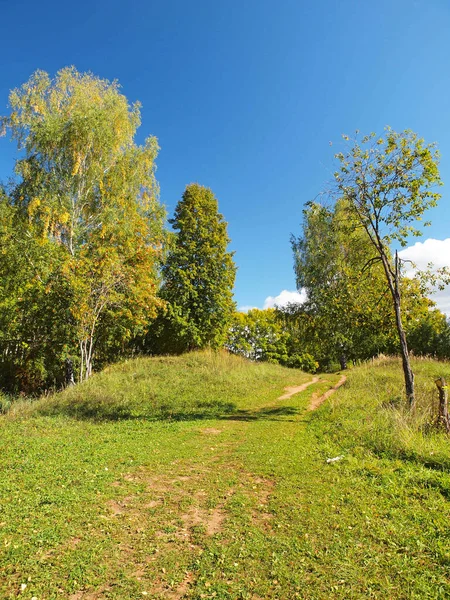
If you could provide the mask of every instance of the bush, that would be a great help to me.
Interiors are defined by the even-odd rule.
[[[286,362],[286,366],[290,368],[297,368],[310,373],[315,373],[319,366],[318,362],[308,353],[304,353],[300,354],[294,354],[290,356]]]

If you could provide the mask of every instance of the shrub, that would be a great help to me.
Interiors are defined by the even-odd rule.
[[[295,354],[290,356],[286,362],[286,366],[290,368],[297,368],[310,373],[315,373],[319,366],[318,362],[308,353],[304,353],[300,354]]]

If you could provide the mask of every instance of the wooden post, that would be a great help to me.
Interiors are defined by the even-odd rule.
[[[448,387],[446,382],[444,378],[441,377],[435,380],[435,382],[439,392],[439,406],[438,427],[443,427],[447,433],[450,433],[450,421],[448,411]]]

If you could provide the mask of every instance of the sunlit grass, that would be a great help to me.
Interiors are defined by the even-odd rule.
[[[433,380],[438,376],[450,377],[449,365],[428,361],[415,361],[418,407],[413,415],[405,409],[401,368],[397,359],[385,359],[349,370],[347,383],[314,412],[306,411],[312,394],[321,394],[338,381],[339,375],[322,375],[319,383],[284,401],[277,400],[284,387],[308,382],[312,376],[272,365],[255,364],[221,353],[196,353],[175,358],[137,359],[110,368],[87,383],[35,402],[16,405],[0,422],[0,598],[8,600],[18,597],[57,600],[165,598],[265,599],[450,598],[448,571],[450,560],[448,528],[450,489],[450,448],[448,438],[431,427],[438,397]],[[326,459],[341,456],[340,460],[329,464]]]
[[[309,375],[265,363],[251,364],[243,358],[223,352],[206,351],[192,353],[177,357],[140,358],[109,367],[83,384],[71,387],[60,393],[45,397],[29,405],[22,403],[11,410],[15,414],[31,413],[45,415],[62,415],[92,420],[148,419],[152,420],[208,418],[232,412],[244,402],[247,408],[253,403],[258,404],[266,395],[268,390],[276,390],[290,382],[298,383],[308,379]]]

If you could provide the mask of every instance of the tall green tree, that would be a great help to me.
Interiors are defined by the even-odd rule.
[[[311,202],[304,211],[302,235],[291,239],[294,253],[294,266],[298,287],[306,289],[307,301],[297,310],[279,311],[288,325],[296,323],[303,335],[303,341],[314,348],[313,353],[324,368],[328,362],[340,361],[344,369],[348,358],[365,358],[385,349],[386,337],[390,335],[393,323],[391,306],[386,295],[386,284],[383,271],[372,246],[363,230],[354,219],[349,218],[346,200],[340,200],[334,207],[328,208]]]
[[[166,312],[149,332],[149,348],[154,351],[175,353],[207,347],[217,348],[224,344],[227,328],[235,308],[232,294],[236,271],[232,252],[226,250],[230,241],[227,232],[227,224],[218,210],[218,202],[210,188],[195,183],[187,186],[175,210],[174,218],[169,221],[175,233],[162,268],[163,283],[160,296],[166,303]]]
[[[91,374],[95,355],[101,351],[101,342],[108,338],[106,329],[113,323],[123,339],[129,339],[135,331],[143,326],[161,303],[157,296],[158,268],[163,238],[164,212],[159,204],[154,163],[158,148],[155,137],[151,137],[140,147],[133,140],[140,122],[140,108],[138,104],[130,106],[116,83],[78,72],[73,68],[61,69],[53,80],[44,72],[38,71],[20,88],[12,91],[9,100],[12,112],[1,120],[2,127],[17,141],[21,156],[16,165],[17,182],[11,191],[12,203],[27,228],[26,237],[36,241],[52,258],[52,286],[61,285],[68,307],[79,354],[79,379],[86,379]]]
[[[396,132],[388,128],[384,136],[378,138],[374,133],[351,142],[349,150],[335,155],[341,164],[335,175],[338,196],[345,199],[348,213],[364,230],[376,254],[382,265],[394,310],[402,360],[406,393],[410,406],[414,406],[414,376],[410,362],[406,335],[402,320],[401,267],[397,253],[391,254],[391,244],[396,242],[405,247],[409,237],[422,235],[418,225],[427,209],[436,205],[439,198],[436,188],[441,182],[438,167],[438,153],[434,145],[427,144],[412,131]]]

